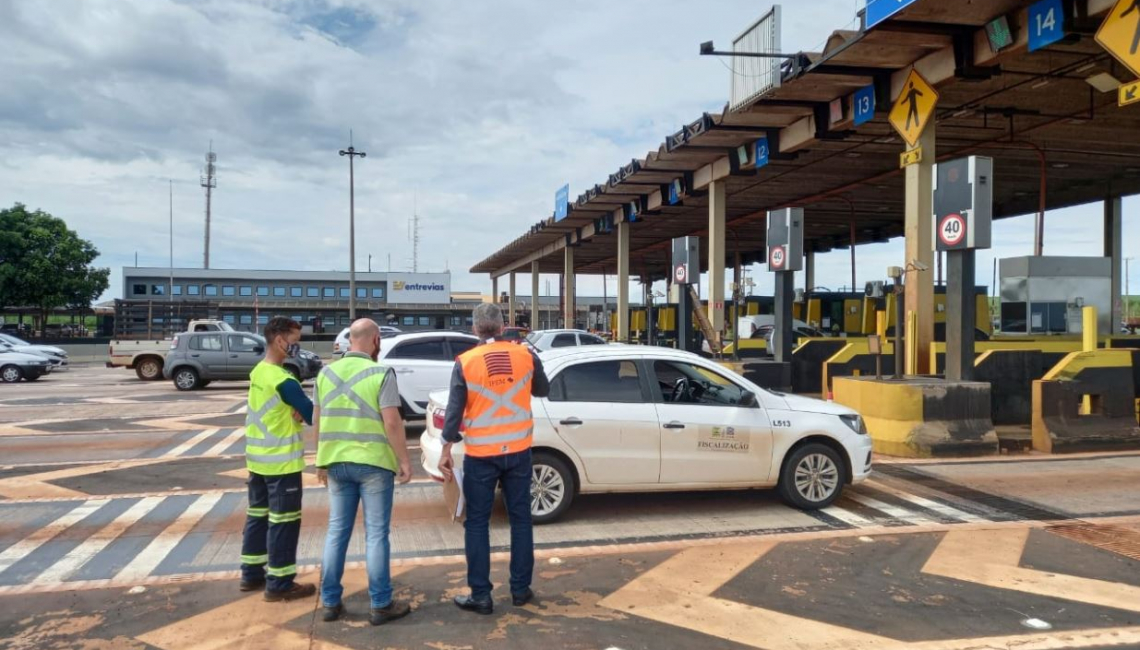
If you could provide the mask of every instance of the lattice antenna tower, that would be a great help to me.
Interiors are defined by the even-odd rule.
[[[409,238],[412,245],[412,273],[418,273],[418,249],[420,241],[419,230],[419,220],[417,208],[416,194],[414,192],[413,199],[413,216],[409,221]]]
[[[211,224],[211,210],[212,190],[217,187],[216,170],[216,155],[212,149],[212,141],[211,139],[209,150],[205,157],[206,162],[200,178],[200,184],[205,190],[205,229],[204,252],[204,269],[210,269],[210,246]]]

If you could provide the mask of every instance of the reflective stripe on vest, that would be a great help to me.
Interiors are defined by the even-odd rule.
[[[465,437],[465,454],[474,457],[488,457],[523,451],[530,447],[533,427],[533,417],[531,411],[531,391],[534,374],[534,366],[530,352],[512,343],[498,342],[476,347],[459,356],[459,360],[468,389],[468,397],[464,415]]]
[[[304,468],[304,443],[301,434],[304,426],[294,419],[294,409],[285,402],[276,391],[283,381],[296,381],[286,370],[263,361],[256,366],[250,375],[251,383],[247,408],[245,444],[246,467],[252,472],[264,475],[280,475],[301,472]]]
[[[317,395],[320,408],[317,465],[322,468],[342,461],[376,466],[396,472],[398,468],[395,452],[390,446],[378,404],[380,395],[387,380],[388,369],[368,359],[356,356],[348,356],[323,369],[317,378]]]
[[[334,389],[327,394],[321,396],[320,403],[322,414],[331,417],[352,417],[371,416],[377,419],[382,418],[376,405],[370,404],[351,389],[366,378],[385,373],[385,368],[380,366],[367,368],[346,381],[341,379],[329,366],[321,371],[321,375],[333,385]],[[356,409],[350,408],[329,408],[332,401],[340,396],[345,396],[356,405]]]
[[[473,428],[515,424],[532,420],[532,415],[529,409],[524,409],[513,401],[517,394],[523,389],[528,387],[533,375],[533,370],[527,374],[506,392],[499,394],[484,386],[468,381],[468,389],[478,393],[492,401],[492,406],[477,417],[472,419],[464,418],[465,428],[469,430]],[[513,412],[509,415],[498,416],[494,414],[504,407]]]
[[[252,426],[260,430],[266,438],[274,437],[262,419],[266,415],[282,401],[279,395],[275,395],[258,410],[249,409],[245,423],[247,430]]]

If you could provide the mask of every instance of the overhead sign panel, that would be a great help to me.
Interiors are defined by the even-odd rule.
[[[565,219],[568,213],[569,197],[569,184],[562,186],[556,193],[555,198],[555,204],[554,217],[556,222]]]
[[[802,208],[784,208],[768,212],[767,242],[769,270],[773,272],[803,270],[803,235],[804,213]]]
[[[882,22],[886,20],[906,7],[917,1],[915,0],[867,0],[865,15],[865,25],[866,29],[870,29]]]
[[[992,173],[992,159],[978,155],[938,163],[934,177],[933,198],[933,208],[935,221],[936,249],[941,251],[952,250],[984,249],[991,247],[993,182]]]
[[[1119,89],[1119,95],[1118,106],[1125,106],[1133,103],[1140,102],[1140,80],[1129,83],[1122,84]]]
[[[923,131],[933,116],[939,96],[937,92],[917,71],[912,69],[889,115],[889,121],[895,129],[911,147],[916,146]]]
[[[758,139],[755,143],[755,152],[754,156],[755,160],[755,167],[759,169],[769,164],[770,154],[767,136]]]
[[[875,86],[872,84],[857,90],[854,96],[854,125],[859,126],[873,119],[875,112]]]
[[[1140,0],[1118,0],[1096,34],[1096,41],[1130,70],[1134,74],[1140,76]]]
[[[1028,14],[1028,50],[1032,52],[1045,47],[1062,39],[1065,34],[1062,0],[1040,0],[1029,7]]]
[[[389,273],[387,277],[388,287],[388,304],[450,304],[450,274],[430,273]]]

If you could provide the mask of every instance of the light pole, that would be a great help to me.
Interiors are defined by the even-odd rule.
[[[358,156],[364,158],[367,154],[362,151],[357,152],[351,144],[351,131],[350,133],[350,147],[339,151],[339,156],[348,156],[350,164],[350,286],[349,315],[350,321],[355,321],[356,317],[355,265],[355,236],[354,213],[354,158]]]
[[[1131,326],[1131,296],[1129,286],[1129,264],[1134,258],[1130,257],[1124,258],[1125,271],[1124,275],[1125,291],[1124,317],[1126,326]]]

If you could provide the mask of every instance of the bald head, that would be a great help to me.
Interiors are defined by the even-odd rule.
[[[350,351],[362,352],[374,357],[379,349],[380,329],[376,322],[369,318],[362,318],[353,322],[349,329]]]

